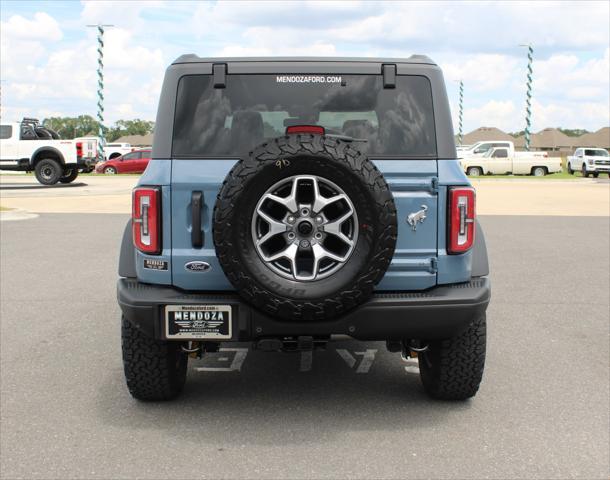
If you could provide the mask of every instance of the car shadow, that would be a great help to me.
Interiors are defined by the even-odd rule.
[[[23,190],[46,189],[56,189],[71,188],[88,186],[88,184],[83,182],[75,182],[67,184],[58,183],[54,185],[43,185],[39,183],[35,182],[29,183],[16,183],[7,182],[3,180],[0,184],[0,190]]]
[[[447,415],[472,408],[470,402],[456,403],[431,400],[424,392],[417,374],[407,372],[399,354],[387,352],[382,342],[366,343],[348,341],[335,343],[326,350],[313,352],[310,370],[300,371],[307,366],[300,353],[272,353],[248,350],[240,371],[231,369],[237,354],[235,350],[221,351],[203,359],[190,362],[185,390],[179,398],[170,402],[138,402],[130,397],[124,385],[122,371],[116,370],[110,385],[100,385],[99,410],[102,420],[119,428],[134,429],[161,429],[184,440],[208,444],[249,444],[276,445],[328,441],[349,431],[406,429],[415,432],[433,428]],[[374,360],[366,374],[361,367],[375,349]],[[235,346],[246,351],[247,345]],[[415,363],[407,367],[412,371]]]

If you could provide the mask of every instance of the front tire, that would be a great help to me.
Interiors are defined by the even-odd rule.
[[[573,175],[575,173],[571,166],[571,163],[568,163],[567,166],[567,172],[571,175]]]
[[[590,174],[591,173],[587,172],[585,164],[583,162],[582,169],[582,176],[586,178],[588,178]]]
[[[44,185],[53,185],[57,183],[63,175],[63,170],[60,164],[56,160],[50,159],[42,159],[36,164],[35,169],[35,175],[38,182]]]
[[[113,167],[109,166],[109,167],[104,168],[103,173],[105,174],[112,175],[117,174],[117,171],[115,167]]]
[[[59,182],[63,184],[68,184],[72,182],[77,178],[79,173],[77,168],[72,168],[64,171],[64,175],[59,179]]]
[[[131,395],[138,400],[149,401],[160,401],[173,399],[181,393],[185,383],[188,360],[188,356],[182,351],[180,343],[155,340],[141,332],[122,316],[122,350],[124,370],[127,386]]]
[[[457,336],[444,340],[431,342],[427,351],[419,354],[420,377],[426,393],[433,398],[445,400],[464,400],[474,396],[477,392],[482,379],[484,367],[486,350],[486,317],[484,313],[483,315],[472,320],[468,328]]]

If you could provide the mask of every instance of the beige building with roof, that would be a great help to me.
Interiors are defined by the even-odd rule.
[[[577,147],[598,147],[608,149],[610,149],[610,127],[604,127],[595,132],[585,134],[579,137],[574,138],[575,143],[574,146]]]
[[[463,145],[471,145],[478,142],[483,141],[499,140],[512,141],[514,140],[514,138],[501,130],[497,128],[493,127],[481,127],[463,136]]]
[[[153,134],[152,133],[145,135],[130,135],[124,136],[119,138],[113,142],[108,143],[128,143],[132,146],[137,147],[148,147],[152,146],[153,138]]]

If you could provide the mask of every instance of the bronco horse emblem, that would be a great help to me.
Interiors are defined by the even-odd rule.
[[[407,223],[411,226],[413,231],[416,231],[417,226],[418,222],[423,223],[427,217],[426,216],[426,212],[429,208],[425,205],[421,205],[422,209],[416,212],[409,214],[407,218]]]

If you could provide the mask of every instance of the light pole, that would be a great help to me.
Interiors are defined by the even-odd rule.
[[[461,147],[463,139],[463,80],[459,79],[459,93],[458,128],[458,143]]]
[[[108,24],[96,24],[94,25],[87,25],[87,27],[97,28],[97,37],[98,45],[97,49],[98,57],[98,64],[97,73],[98,79],[97,98],[97,116],[99,125],[98,126],[98,156],[101,162],[104,160],[104,155],[105,137],[103,124],[104,120],[104,98],[103,55],[104,41],[103,43],[104,28],[115,26]]]
[[[526,99],[526,126],[524,134],[525,140],[525,147],[526,151],[530,151],[530,142],[531,120],[531,108],[532,88],[533,68],[532,70],[533,56],[533,48],[531,44],[522,44],[521,47],[527,47],[528,49],[527,84]]]

